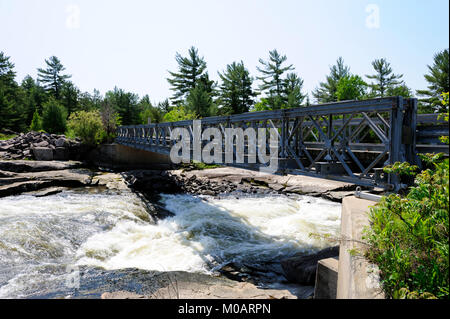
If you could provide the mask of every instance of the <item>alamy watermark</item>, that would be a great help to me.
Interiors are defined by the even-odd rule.
[[[372,29],[379,29],[380,27],[380,9],[378,5],[376,4],[370,4],[366,6],[365,10],[368,15],[365,22],[367,28]]]
[[[176,142],[172,147],[170,153],[170,158],[172,162],[176,164],[182,163],[188,163],[192,160],[209,164],[233,164],[231,163],[241,164],[245,163],[252,164],[260,163],[259,171],[270,173],[274,173],[278,171],[278,153],[279,147],[278,130],[275,128],[269,128],[269,143],[267,143],[267,128],[260,128],[256,129],[251,127],[245,129],[239,128],[225,128],[222,132],[219,128],[213,127],[209,127],[202,131],[202,125],[201,120],[193,120],[192,133],[186,128],[179,127],[171,130],[171,140]],[[222,133],[224,131],[225,139]]]

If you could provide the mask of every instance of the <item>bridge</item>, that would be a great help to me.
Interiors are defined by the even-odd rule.
[[[400,97],[388,97],[359,101],[348,101],[324,104],[298,108],[246,113],[237,115],[202,118],[201,123],[201,131],[210,128],[218,128],[222,133],[224,141],[226,137],[226,128],[243,128],[265,129],[268,137],[270,129],[275,129],[278,140],[278,152],[279,169],[277,174],[300,174],[347,182],[368,187],[380,187],[387,190],[397,190],[404,186],[397,175],[383,173],[382,167],[398,162],[408,162],[412,164],[421,165],[417,153],[441,153],[449,154],[449,147],[439,141],[439,136],[448,135],[448,124],[438,118],[437,114],[417,114],[417,99],[407,99]],[[143,125],[121,126],[117,129],[116,143],[134,148],[167,155],[176,141],[171,139],[171,134],[175,128],[184,128],[188,129],[193,146],[193,120],[184,121]],[[246,140],[244,161],[240,162],[234,157],[232,163],[222,165],[234,166],[258,171],[264,164],[249,162],[248,151],[248,140]],[[220,164],[224,163],[225,149],[222,149]],[[270,148],[267,139],[265,151]]]

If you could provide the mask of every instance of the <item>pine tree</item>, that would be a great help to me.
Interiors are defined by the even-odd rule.
[[[42,122],[42,127],[46,132],[54,134],[60,134],[65,133],[66,127],[67,112],[63,106],[55,99],[51,97],[48,102],[45,103],[43,107]]]
[[[372,90],[373,95],[377,97],[385,97],[388,90],[393,88],[399,85],[403,84],[403,81],[399,81],[404,75],[398,75],[394,74],[389,62],[384,58],[380,59],[377,59],[372,62],[372,65],[377,74],[371,75],[366,75],[366,77],[370,79],[375,80],[375,83],[368,84]]]
[[[34,113],[36,110],[40,113],[42,112],[42,108],[44,103],[46,102],[48,98],[45,91],[43,87],[39,86],[36,82],[31,76],[27,75],[23,80],[21,84],[21,88],[23,93],[23,104],[25,112],[25,118],[24,120],[27,124],[31,123]]]
[[[340,79],[350,74],[350,68],[344,64],[344,61],[342,57],[339,57],[336,62],[337,63],[330,68],[330,74],[326,78],[326,82],[321,82],[318,88],[315,89],[312,93],[313,97],[315,98],[318,103],[336,102],[337,100],[336,91],[337,93],[337,86]]]
[[[15,80],[16,73],[14,70],[14,64],[10,61],[10,57],[6,56],[4,52],[0,52],[0,128],[6,128],[18,131],[25,129],[24,120],[25,116],[19,87]]]
[[[252,89],[253,78],[249,74],[242,61],[239,63],[234,62],[226,67],[226,69],[222,74],[218,73],[222,83],[220,87],[219,98],[221,105],[222,103],[223,109],[222,114],[239,114],[248,112],[251,106],[253,105],[256,94]]]
[[[66,109],[68,111],[68,115],[72,114],[72,113],[77,111],[79,109],[79,105],[78,101],[79,89],[70,81],[64,82],[61,91],[61,95],[60,99],[62,104]]]
[[[426,98],[420,99],[424,106],[430,109],[441,109],[441,94],[445,92],[449,92],[449,49],[446,49],[434,55],[434,62],[432,66],[428,65],[429,73],[424,76],[429,85],[427,90],[417,90],[417,94]]]
[[[258,60],[262,65],[262,67],[257,67],[257,70],[262,73],[262,77],[257,77],[258,80],[263,81],[259,88],[261,93],[265,92],[269,100],[272,105],[272,109],[280,109],[283,105],[283,85],[284,83],[283,74],[288,71],[294,70],[293,65],[289,65],[284,67],[281,66],[288,58],[284,55],[280,55],[275,48],[275,50],[269,52],[269,61],[265,61],[262,59]]]
[[[210,92],[206,84],[201,82],[200,81],[191,91],[188,96],[186,100],[186,112],[197,114],[196,115],[201,118],[216,115],[216,107],[214,103]]]
[[[285,108],[294,108],[301,107],[304,100],[306,96],[302,92],[302,88],[304,81],[294,73],[289,73],[286,78],[284,82],[283,89],[285,100]]]
[[[136,94],[130,93],[116,87],[115,87],[113,91],[108,91],[105,96],[105,100],[110,103],[114,109],[119,115],[121,119],[123,125],[133,125],[140,124],[140,117],[139,115],[140,111],[138,107],[138,97]]]
[[[47,68],[43,69],[39,68],[38,71],[38,79],[39,83],[43,83],[43,85],[47,92],[51,93],[54,98],[59,99],[61,91],[63,85],[67,79],[71,78],[71,75],[67,75],[61,74],[65,69],[65,68],[60,61],[56,56],[51,56],[48,60],[46,59]]]
[[[188,52],[189,56],[185,57],[181,56],[177,51],[176,56],[176,60],[178,64],[178,72],[169,72],[172,78],[168,78],[167,80],[171,86],[171,90],[175,92],[171,99],[174,104],[179,105],[187,96],[191,90],[195,88],[199,80],[204,74],[207,66],[204,58],[199,56],[198,51],[195,47],[191,47]]]
[[[33,115],[32,121],[30,127],[30,131],[40,131],[42,128],[42,122],[41,118],[37,109],[36,109]]]

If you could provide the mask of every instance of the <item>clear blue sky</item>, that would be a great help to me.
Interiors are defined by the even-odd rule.
[[[277,0],[207,0],[123,1],[0,0],[0,51],[4,51],[16,65],[17,80],[21,81],[26,74],[36,77],[36,68],[45,66],[44,59],[54,55],[59,57],[76,85],[84,92],[98,88],[102,94],[116,86],[143,95],[148,93],[152,101],[158,101],[172,95],[167,82],[168,70],[176,71],[175,52],[185,55],[193,44],[205,58],[211,78],[218,80],[217,71],[222,71],[230,62],[242,60],[254,77],[259,58],[267,58],[269,50],[275,49],[286,55],[304,81],[304,90],[310,92],[323,80],[337,57],[342,56],[353,72],[362,76],[372,73],[371,60],[386,57],[396,73],[402,73],[408,86],[415,90],[426,86],[423,76],[427,71],[427,64],[432,64],[434,53],[449,47],[449,0]],[[375,4],[379,12],[379,24],[376,23],[376,12],[370,4]]]

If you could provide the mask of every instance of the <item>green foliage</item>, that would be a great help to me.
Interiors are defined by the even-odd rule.
[[[337,85],[336,92],[336,96],[338,101],[351,100],[361,100],[366,94],[367,84],[363,81],[361,77],[357,75],[346,75],[339,80]]]
[[[256,94],[252,89],[253,78],[249,74],[242,61],[239,63],[234,62],[230,65],[227,65],[226,69],[222,74],[218,73],[223,83],[220,87],[220,96],[219,100],[223,107],[222,114],[239,114],[248,112],[253,104]]]
[[[285,81],[283,74],[294,69],[293,65],[281,66],[286,62],[287,58],[285,55],[280,55],[276,49],[269,52],[269,60],[265,61],[262,59],[258,60],[263,67],[257,67],[257,70],[263,75],[256,78],[262,82],[260,89],[260,93],[266,93],[268,100],[270,100],[271,109],[281,109],[284,105],[284,100],[283,93]]]
[[[32,121],[30,127],[30,131],[37,131],[35,132],[42,130],[42,120],[37,109],[36,109],[33,115]]]
[[[419,168],[415,165],[410,165],[409,163],[405,162],[397,162],[392,165],[389,165],[383,168],[384,173],[395,174],[412,176],[416,175],[417,172]]]
[[[283,85],[284,101],[284,106],[281,108],[296,108],[301,107],[304,100],[306,96],[302,93],[302,89],[304,81],[294,73],[289,73],[284,81]]]
[[[9,135],[10,134],[6,134],[0,133],[0,140],[8,140],[13,138],[17,136],[18,135],[13,134]]]
[[[186,100],[186,109],[189,113],[196,114],[201,118],[216,115],[217,111],[216,110],[216,106],[207,87],[203,82],[199,82],[196,87],[191,90]]]
[[[270,103],[269,105],[269,100],[266,98],[261,98],[261,100],[254,105],[251,111],[253,112],[264,111],[271,110]]]
[[[65,68],[60,61],[56,56],[52,56],[47,60],[45,60],[47,67],[46,69],[38,68],[38,79],[40,83],[43,83],[44,87],[54,98],[59,99],[60,97],[61,90],[63,86],[67,79],[71,78],[71,75],[66,75],[61,73],[65,70]]]
[[[191,47],[188,52],[189,56],[185,57],[181,56],[177,51],[176,56],[176,60],[178,64],[178,72],[168,72],[172,76],[166,80],[171,84],[171,89],[174,93],[172,100],[175,105],[179,105],[196,86],[206,70],[206,63],[203,57],[199,57],[198,51],[195,47]]]
[[[429,74],[424,75],[425,79],[428,83],[428,89],[424,90],[418,90],[417,93],[419,96],[423,96],[424,98],[420,100],[426,109],[433,109],[441,112],[445,112],[445,104],[444,107],[441,103],[441,92],[449,92],[450,88],[449,79],[449,49],[446,49],[441,52],[438,52],[434,57],[434,62],[432,66],[428,65]],[[448,110],[448,103],[447,105],[447,112]]]
[[[43,106],[42,123],[42,127],[45,131],[49,133],[62,134],[66,131],[66,124],[67,112],[64,108],[58,101],[51,97],[48,102],[46,102]]]
[[[165,114],[163,120],[165,122],[174,122],[186,120],[192,120],[198,118],[198,116],[194,113],[192,113],[188,111],[182,106],[177,106],[179,107],[173,107],[171,111]]]
[[[337,60],[336,65],[333,65],[330,69],[330,75],[327,76],[325,82],[321,82],[318,88],[315,89],[312,93],[314,97],[318,103],[324,103],[333,102],[337,101],[337,86],[341,78],[345,77],[350,75],[350,68],[344,64],[344,61],[342,57],[339,57]]]
[[[365,229],[365,238],[370,246],[366,253],[369,260],[377,264],[381,271],[383,287],[388,296],[395,298],[422,298],[426,299],[439,298],[449,299],[449,158],[443,159],[443,154],[419,154],[426,167],[415,179],[415,185],[404,198],[396,194],[383,197],[380,203],[371,209],[370,216],[371,227]],[[392,173],[414,175],[417,168],[406,163],[396,163],[391,167],[386,168],[385,172]]]
[[[103,136],[104,130],[103,125],[99,111],[78,111],[70,115],[68,123],[68,127],[71,132],[81,139],[84,144],[92,146],[97,145],[101,140]]]
[[[140,124],[140,110],[138,106],[138,95],[133,93],[126,92],[123,90],[116,87],[112,91],[108,91],[105,96],[105,101],[110,104],[115,111],[120,115],[121,121],[123,125],[133,125]]]
[[[372,88],[372,94],[376,97],[385,97],[388,90],[404,83],[400,80],[404,75],[398,75],[394,74],[389,62],[383,58],[381,59],[377,59],[372,62],[372,66],[376,72],[374,75],[366,75],[366,77],[376,81],[368,85]]]

